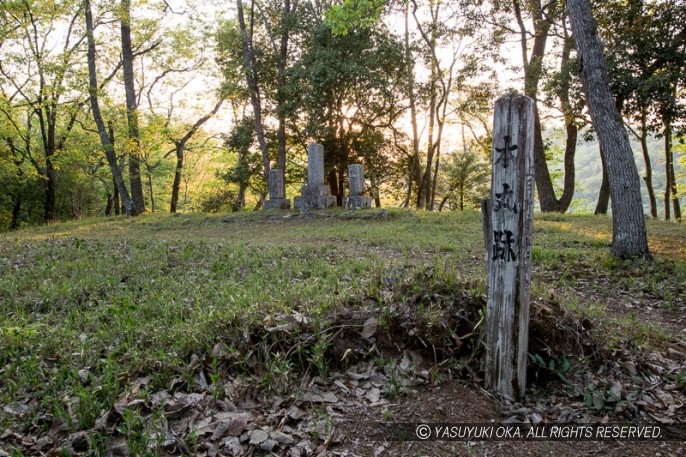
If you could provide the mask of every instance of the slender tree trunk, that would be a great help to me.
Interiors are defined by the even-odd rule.
[[[513,0],[513,7],[520,30],[520,41],[524,70],[525,84],[524,93],[535,101],[534,136],[534,146],[535,178],[541,211],[546,212],[562,211],[556,197],[545,154],[540,117],[537,106],[538,87],[543,70],[543,60],[551,23],[543,14],[541,0],[536,0],[529,3],[534,22],[534,41],[531,47],[531,56],[527,54],[529,49],[528,38],[529,33],[524,24],[519,0]]]
[[[656,219],[658,218],[657,204],[652,179],[652,166],[647,143],[648,132],[647,125],[647,113],[644,108],[641,115],[641,135],[636,135],[640,142],[645,165],[645,175],[643,178],[645,182],[650,204],[651,216]]]
[[[20,196],[18,195],[13,198],[12,205],[12,216],[10,224],[10,229],[15,230],[19,228],[21,223],[21,205],[22,201]]]
[[[668,192],[666,192],[665,207],[668,208],[671,202],[673,207],[674,217],[674,221],[681,221],[681,212],[676,179],[675,175],[674,160],[672,148],[672,128],[670,120],[665,122],[664,137],[666,164],[667,186]]]
[[[239,188],[237,198],[237,203],[238,209],[243,209],[245,206],[245,199],[247,187],[247,183],[242,181],[239,184]]]
[[[151,210],[154,214],[156,208],[155,207],[154,191],[153,186],[152,173],[153,169],[150,165],[146,164],[146,175],[148,183],[149,195],[151,206]]]
[[[671,158],[670,149],[667,144],[668,140],[665,136],[665,183],[664,206],[665,220],[669,221],[671,218],[671,202],[672,180],[672,176],[670,172],[671,166]]]
[[[347,163],[345,162],[341,164],[340,169],[338,175],[338,193],[336,194],[337,206],[343,206],[343,200],[345,181],[345,174],[344,170],[347,170]]]
[[[54,157],[54,153],[46,157],[46,169],[45,167],[46,174],[45,191],[44,214],[44,222],[51,222],[55,217],[54,210],[55,212],[56,191],[55,187],[56,177],[56,173],[53,162],[52,157]]]
[[[436,49],[437,35],[436,27],[431,27],[429,35],[422,33],[424,40],[429,47],[431,54],[431,60],[429,88],[430,94],[429,108],[428,135],[426,161],[424,171],[421,177],[421,182],[418,187],[417,198],[417,208],[431,209],[433,207],[431,191],[432,187],[432,167],[438,141],[435,141],[434,136],[438,114],[438,103],[437,88],[439,75],[437,63],[434,53]],[[438,24],[438,6],[434,9],[432,4],[431,14],[432,20],[432,25]],[[413,2],[414,6],[413,14],[419,28],[421,28],[419,20],[416,14],[417,4]]]
[[[133,64],[134,60],[131,39],[131,27],[130,0],[121,0],[121,29],[122,59],[127,113],[128,137],[131,142],[133,150],[129,151],[129,175],[132,201],[137,214],[145,212],[145,203],[140,164],[140,140]]]
[[[442,199],[438,207],[438,212],[442,212],[443,209],[445,204],[449,199],[450,198],[450,194],[446,194]]]
[[[607,214],[610,198],[610,186],[607,171],[605,156],[603,152],[601,147],[600,155],[601,161],[601,165],[602,179],[601,186],[599,192],[597,204],[594,213],[596,215],[603,215]]]
[[[370,182],[372,189],[372,194],[375,204],[376,209],[381,207],[380,195],[378,189],[378,182],[376,178],[376,174],[372,171],[370,174]]]
[[[238,18],[241,35],[243,63],[246,80],[250,93],[250,97],[255,123],[255,131],[262,155],[264,181],[268,184],[268,180],[270,169],[270,160],[263,125],[261,103],[261,94],[257,74],[253,43],[254,5],[254,0],[251,0],[250,30],[248,30],[245,19],[242,0],[236,0]]]
[[[114,201],[112,192],[108,192],[107,196],[107,200],[105,212],[105,216],[111,216],[113,211],[113,205]]]
[[[89,92],[91,108],[98,132],[113,178],[114,183],[121,199],[125,215],[134,215],[138,214],[135,210],[122,176],[121,170],[118,165],[114,149],[107,132],[101,113],[97,93],[98,89],[97,80],[95,56],[96,53],[95,42],[93,35],[93,25],[90,1],[84,0],[85,10],[86,27],[88,39],[88,50],[87,54],[89,77]]]
[[[410,46],[409,31],[409,7],[410,3],[408,0],[405,4],[404,18],[405,22],[404,46],[405,44],[405,66],[407,73],[407,84],[406,88],[410,111],[411,135],[412,147],[408,170],[408,185],[407,202],[404,206],[409,207],[412,196],[413,183],[419,188],[421,181],[421,172],[419,146],[419,137],[417,115],[415,87],[414,68],[414,62]]]
[[[120,206],[120,200],[119,189],[116,182],[113,176],[112,185],[113,183],[112,201],[114,214],[118,216],[122,213]],[[113,149],[115,144],[114,126],[111,120],[108,123],[108,138]]]
[[[218,112],[227,96],[221,95],[219,99],[210,113],[203,116],[195,123],[181,139],[173,140],[175,147],[176,162],[175,173],[172,188],[172,194],[170,208],[170,213],[175,213],[177,210],[179,195],[179,189],[181,184],[186,145],[192,136],[199,130],[201,126]]]
[[[123,177],[126,171],[126,158],[124,154],[119,156],[117,165],[121,176]],[[121,200],[121,214],[124,214],[128,215],[126,204],[124,199],[120,194]],[[129,202],[131,199],[129,196]],[[124,188],[126,188],[125,185],[124,183]],[[121,181],[124,182],[126,181]]]
[[[175,173],[173,182],[172,187],[172,193],[170,207],[170,212],[174,214],[177,210],[177,206],[179,197],[179,192],[181,181],[184,162],[184,155],[183,151],[180,147],[180,144],[175,144],[176,158],[176,162]]]
[[[288,63],[289,39],[290,31],[298,5],[298,0],[284,0],[283,9],[282,28],[279,52],[279,57],[277,61],[278,81],[277,96],[278,104],[277,108],[278,126],[277,136],[278,140],[278,145],[277,166],[281,171],[284,176],[283,183],[285,196],[285,180],[287,144],[286,131],[286,120],[285,105],[287,96],[284,90],[286,83],[286,71]]]
[[[436,193],[438,173],[440,164],[440,142],[437,142],[437,148],[435,158],[435,162],[433,174],[430,198],[429,210],[433,210],[434,208]]]
[[[590,113],[593,122],[605,155],[612,202],[613,224],[612,254],[619,258],[650,257],[640,190],[640,180],[629,142],[628,136],[616,107],[610,90],[605,60],[602,51],[602,47],[597,31],[597,26],[588,0],[567,0],[568,13],[578,50],[580,65],[580,74]]]
[[[560,66],[562,78],[561,85],[558,95],[565,120],[566,142],[564,157],[564,181],[562,194],[557,202],[557,210],[560,212],[567,212],[573,198],[575,187],[575,155],[579,129],[577,125],[570,99],[571,74],[569,62],[571,51],[574,46],[574,42],[568,35],[568,31],[565,25],[564,30],[564,43]]]

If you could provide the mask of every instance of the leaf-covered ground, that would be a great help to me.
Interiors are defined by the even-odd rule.
[[[529,391],[522,403],[492,396],[482,390],[481,358],[486,291],[484,253],[480,216],[476,213],[435,213],[371,210],[362,212],[250,213],[222,217],[150,215],[126,219],[94,219],[0,234],[0,455],[449,455],[679,455],[684,441],[618,442],[391,441],[371,434],[383,424],[406,422],[497,423],[628,423],[661,424],[686,422],[686,230],[679,224],[648,222],[653,261],[620,262],[609,257],[610,219],[586,216],[536,215],[530,347]]]

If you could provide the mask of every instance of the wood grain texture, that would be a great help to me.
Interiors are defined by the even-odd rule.
[[[525,391],[529,320],[529,301],[531,277],[531,250],[533,233],[534,181],[534,101],[528,97],[512,94],[501,98],[496,102],[494,114],[491,205],[491,248],[488,253],[488,292],[487,315],[486,387],[491,391],[514,398],[520,398]]]

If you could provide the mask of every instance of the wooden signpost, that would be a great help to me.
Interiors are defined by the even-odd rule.
[[[488,287],[485,380],[487,389],[516,399],[523,395],[526,387],[526,370],[528,353],[529,303],[531,276],[531,253],[533,229],[534,183],[534,102],[530,98],[515,94],[510,94],[499,99],[495,105],[493,136],[492,181],[490,212],[490,222],[488,230]]]

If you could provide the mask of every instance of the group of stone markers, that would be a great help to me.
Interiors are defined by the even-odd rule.
[[[320,144],[309,144],[307,148],[308,154],[308,179],[301,189],[301,196],[294,197],[294,207],[300,210],[329,208],[336,205],[336,197],[331,195],[330,186],[325,184],[324,165],[324,147]],[[365,196],[364,191],[365,184],[363,168],[361,164],[351,164],[348,168],[350,196],[343,198],[343,207],[350,209],[362,209],[371,207],[371,197]],[[264,209],[290,209],[291,205],[290,200],[285,197],[284,173],[279,169],[271,169],[269,177],[268,187],[270,199],[264,202]]]

